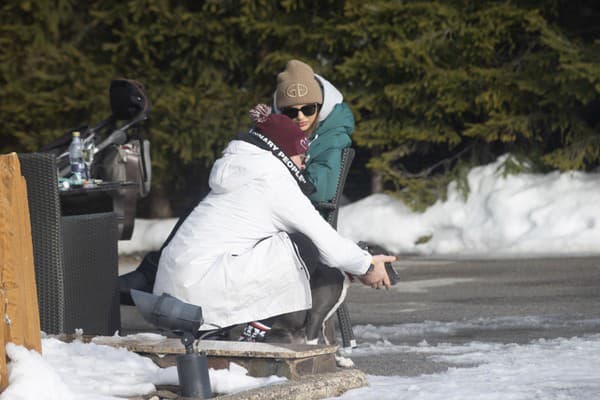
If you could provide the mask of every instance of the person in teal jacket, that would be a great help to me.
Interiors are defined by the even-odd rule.
[[[314,203],[330,201],[335,197],[341,169],[342,150],[352,145],[351,136],[355,127],[353,114],[345,102],[341,93],[328,81],[315,73],[310,66],[300,60],[289,60],[284,71],[277,74],[277,85],[273,101],[273,111],[289,116],[307,136],[309,140],[308,156],[305,166],[304,175],[315,187],[316,191],[307,196]],[[345,296],[349,282],[347,275],[321,264],[313,267],[310,282],[313,293],[313,307],[305,313],[301,312],[289,314],[283,321],[275,322],[275,326],[289,332],[304,330],[310,343],[316,343],[314,338],[320,331],[325,335],[325,324],[342,302]],[[326,343],[335,343],[335,335],[323,336]],[[265,325],[271,325],[274,321],[259,321]],[[247,326],[244,332],[250,330]]]
[[[285,70],[277,75],[277,86],[274,96],[273,107],[275,111],[289,116],[307,135],[310,141],[307,162],[305,172],[308,180],[315,185],[316,191],[308,197],[314,202],[328,201],[334,199],[341,168],[341,151],[352,144],[351,136],[355,127],[353,114],[348,106],[343,100],[342,94],[328,81],[315,73],[310,66],[300,60],[289,60]]]

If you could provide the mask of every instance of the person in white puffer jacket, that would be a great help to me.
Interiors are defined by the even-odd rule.
[[[314,244],[323,263],[358,277],[362,283],[378,288],[391,286],[383,263],[393,261],[396,257],[381,255],[373,256],[359,247],[351,240],[343,238],[321,217],[305,194],[310,186],[301,173],[308,145],[306,136],[287,116],[270,113],[270,108],[260,104],[250,112],[257,124],[242,139],[231,141],[212,168],[209,180],[211,191],[195,208],[183,223],[161,255],[153,292],[158,295],[167,293],[183,301],[200,306],[203,310],[204,324],[200,329],[208,330],[261,320],[278,315],[311,308],[310,272],[302,258],[302,251],[293,240],[295,234],[302,234]]]

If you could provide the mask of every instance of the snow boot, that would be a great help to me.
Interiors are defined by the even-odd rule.
[[[248,323],[242,332],[238,340],[248,342],[264,342],[267,334],[271,329],[270,327],[260,322],[256,321]]]

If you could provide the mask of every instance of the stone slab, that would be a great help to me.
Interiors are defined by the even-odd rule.
[[[296,380],[307,375],[327,373],[336,371],[337,367],[334,354],[323,354],[301,358],[273,358],[218,356],[212,355],[207,356],[209,368],[218,369],[228,369],[231,363],[239,364],[248,371],[248,375],[254,377],[268,377],[274,375],[284,377],[291,380]],[[147,357],[162,368],[170,367],[176,365],[176,355],[170,354],[165,355],[153,353],[142,353],[139,354]]]
[[[209,356],[276,358],[291,358],[295,359],[327,354],[334,354],[337,350],[337,346],[314,345],[304,344],[283,344],[261,343],[229,341],[202,340],[197,342],[197,349],[204,352]],[[131,351],[138,352],[164,354],[184,354],[186,350],[178,338],[169,338],[154,334],[138,334],[125,336],[94,336],[88,340],[94,343],[126,348]]]
[[[196,346],[197,350],[203,352],[207,355],[209,368],[220,369],[227,369],[232,362],[240,365],[247,369],[249,376],[257,377],[280,376],[295,380],[307,375],[333,372],[337,370],[335,358],[336,346],[300,344],[281,344],[226,341],[200,340]],[[58,340],[70,341],[76,338],[85,342],[124,348],[150,358],[158,365],[163,368],[176,365],[176,356],[185,353],[185,349],[179,338],[168,338],[164,336],[152,333],[142,334],[122,336],[91,336],[57,335]]]

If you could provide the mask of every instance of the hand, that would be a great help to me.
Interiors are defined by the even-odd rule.
[[[372,260],[374,266],[373,270],[365,275],[359,277],[360,281],[364,284],[373,288],[379,289],[384,286],[388,289],[392,286],[391,285],[389,278],[385,269],[385,262],[392,262],[396,260],[396,256],[379,255],[375,255]]]

